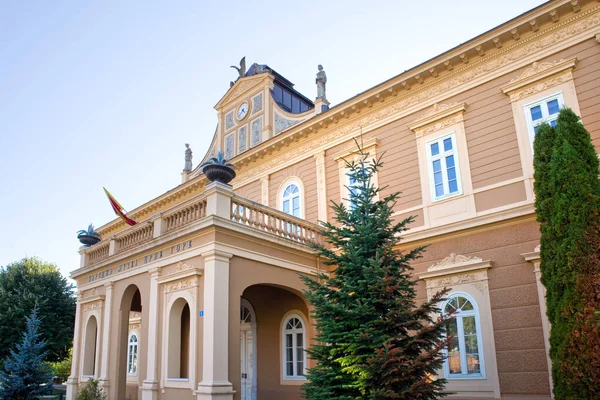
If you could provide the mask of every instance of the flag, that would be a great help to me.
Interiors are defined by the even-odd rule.
[[[126,212],[124,208],[118,202],[106,189],[107,188],[103,188],[115,213],[127,224],[132,226],[137,224],[137,222],[131,218],[126,215]]]

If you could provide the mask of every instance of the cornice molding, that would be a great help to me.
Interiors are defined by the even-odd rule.
[[[487,269],[491,267],[491,261],[482,259],[477,257],[470,257],[458,254],[452,253],[440,262],[429,267],[426,272],[419,274],[419,279],[423,279],[425,280],[448,275],[463,274],[474,271],[483,269]]]
[[[577,57],[570,57],[572,58],[558,60],[554,62],[535,62],[528,68],[517,78],[513,79],[510,83],[502,87],[501,90],[506,94],[510,94],[517,90],[566,71],[572,71],[577,63]]]
[[[429,133],[434,132],[463,121],[467,103],[454,103],[450,105],[446,104],[435,104],[422,116],[408,125],[409,129],[415,132],[418,137]]]
[[[260,160],[261,166],[266,157],[282,146],[288,146],[309,135],[313,136],[310,145],[295,146],[299,151],[286,150],[284,154],[267,161],[265,168],[258,165],[241,171],[236,180],[236,187],[249,183],[249,179],[273,170],[285,167],[287,162],[298,159],[298,152],[309,151],[309,157],[319,149],[325,148],[328,143],[344,141],[346,136],[355,135],[360,128],[397,114],[407,115],[428,106],[428,102],[442,96],[455,93],[457,88],[477,85],[492,74],[497,75],[522,59],[530,59],[532,54],[548,52],[552,47],[556,50],[575,44],[574,40],[581,40],[581,34],[600,26],[600,17],[597,13],[600,8],[595,3],[587,2],[578,13],[560,12],[561,17],[558,22],[539,23],[539,30],[532,34],[519,36],[517,27],[526,25],[532,19],[568,5],[569,1],[558,1],[543,5],[503,25],[427,62],[421,66],[407,71],[319,115],[290,128],[272,140],[267,141],[245,153],[236,162],[242,166]],[[172,204],[185,193],[190,191],[199,192],[206,181],[204,175],[199,175],[182,185],[135,209],[130,214],[137,219],[143,219],[167,204]],[[450,60],[470,49],[488,42],[494,47],[482,56],[478,55],[467,64],[453,64]],[[432,76],[419,85],[411,87],[405,82],[415,75],[435,67],[440,77]],[[118,231],[126,225],[118,218],[97,229],[104,236]],[[329,121],[341,126],[325,135],[311,135],[327,127]],[[361,108],[372,106],[369,117],[358,113]],[[378,102],[369,102],[371,98],[379,98]],[[400,99],[391,105],[389,99]],[[594,38],[598,30],[588,36]],[[347,121],[343,127],[341,121]]]
[[[352,145],[347,147],[339,152],[334,156],[334,161],[341,161],[345,158],[353,154],[357,150],[355,142]],[[377,137],[372,137],[365,140],[360,144],[363,150],[367,150],[378,145],[379,141]]]

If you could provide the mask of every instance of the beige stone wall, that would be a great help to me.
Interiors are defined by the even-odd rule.
[[[541,317],[535,277],[532,264],[525,261],[521,255],[532,251],[539,243],[539,229],[537,223],[531,219],[470,231],[432,241],[421,259],[414,266],[416,275],[425,272],[428,267],[438,262],[452,253],[478,257],[492,262],[488,272],[489,288],[500,390],[503,396],[549,395],[548,371],[542,329]],[[420,280],[418,287],[418,297],[422,300],[426,299],[425,284]]]

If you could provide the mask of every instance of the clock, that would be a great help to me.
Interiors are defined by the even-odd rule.
[[[243,102],[239,107],[237,111],[237,116],[239,120],[241,120],[245,118],[248,113],[249,106],[247,102]]]

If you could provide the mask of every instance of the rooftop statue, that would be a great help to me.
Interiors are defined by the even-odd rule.
[[[191,172],[192,170],[192,151],[187,142],[185,145],[186,146],[185,155],[185,165],[183,171],[186,172]]]
[[[326,101],[326,89],[327,77],[322,65],[318,65],[318,72],[316,75],[317,95],[317,99],[321,99]]]
[[[246,73],[246,66],[245,55],[240,61],[240,65],[239,69],[237,66],[231,66],[231,68],[233,68],[237,70],[239,75],[239,77],[244,77]]]

